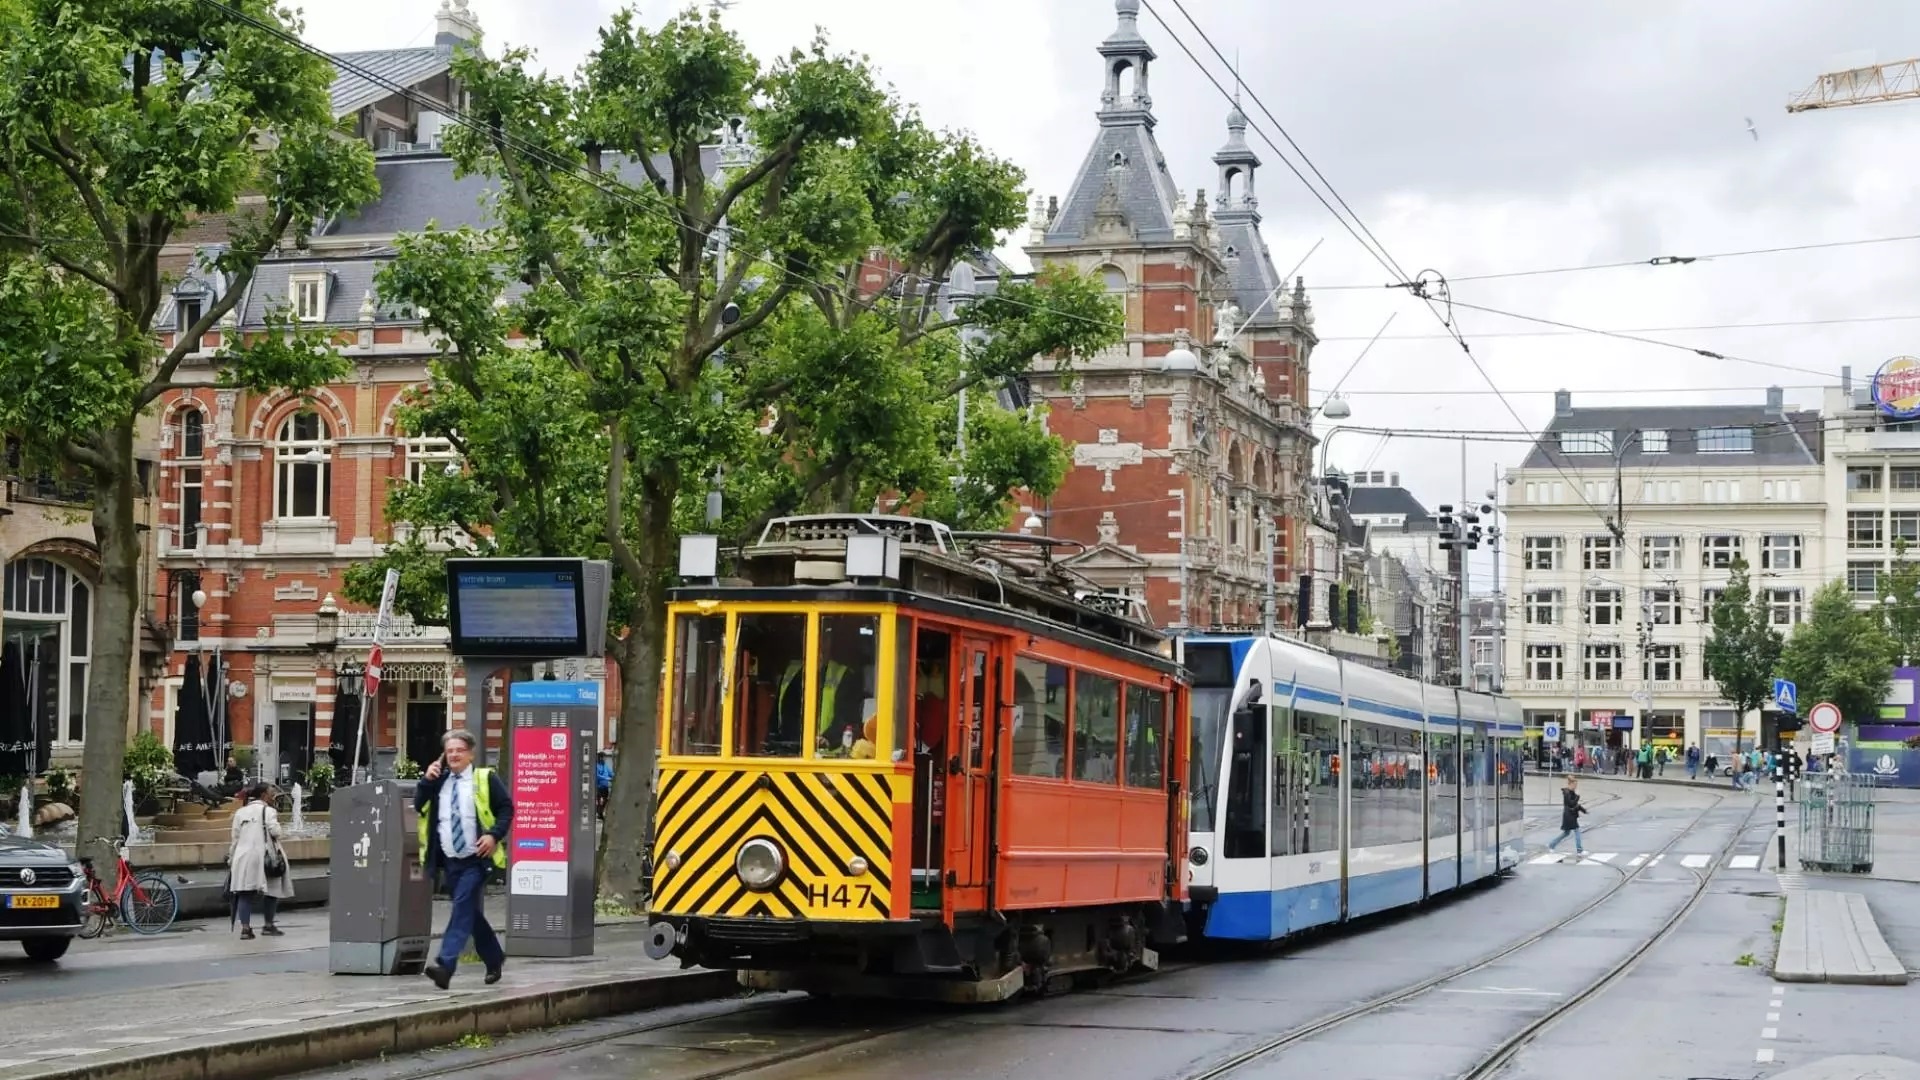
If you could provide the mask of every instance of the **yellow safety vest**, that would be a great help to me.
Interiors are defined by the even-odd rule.
[[[846,665],[830,660],[822,674],[820,691],[819,714],[817,718],[817,729],[819,734],[825,735],[833,721],[838,685],[848,671]]]
[[[479,832],[484,834],[490,831],[496,822],[490,803],[490,780],[493,769],[475,766],[474,771],[475,810]],[[435,801],[431,798],[418,815],[419,859],[424,866],[428,858],[430,829],[436,827]],[[491,860],[495,866],[504,869],[507,864],[506,844],[502,842],[496,844]]]

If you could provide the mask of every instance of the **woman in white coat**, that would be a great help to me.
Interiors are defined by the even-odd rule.
[[[243,789],[245,805],[233,815],[231,826],[232,841],[229,857],[229,891],[234,894],[242,940],[251,940],[255,936],[250,924],[255,899],[261,900],[265,923],[262,933],[268,936],[283,936],[275,921],[279,900],[293,897],[294,891],[281,854],[281,874],[275,878],[267,873],[268,851],[279,853],[281,833],[276,812],[267,801],[269,786],[264,782],[256,782]]]

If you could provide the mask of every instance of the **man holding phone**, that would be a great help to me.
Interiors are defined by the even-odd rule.
[[[474,735],[458,728],[443,735],[443,755],[429,766],[416,787],[421,859],[429,872],[440,871],[453,904],[436,962],[426,966],[424,972],[441,990],[449,987],[459,958],[470,938],[485,967],[486,985],[500,980],[505,959],[503,948],[483,909],[484,886],[491,869],[506,867],[506,844],[514,808],[506,786],[493,769],[473,766]]]

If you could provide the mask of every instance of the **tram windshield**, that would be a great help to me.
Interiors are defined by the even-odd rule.
[[[880,612],[814,612],[792,606],[678,614],[667,701],[670,705],[669,754],[794,759],[876,759],[885,736],[882,710],[903,708],[896,681],[884,678],[881,639],[896,619]]]
[[[1196,832],[1213,831],[1218,803],[1218,783],[1225,735],[1231,703],[1232,688],[1200,689],[1191,692],[1190,810],[1189,827]]]

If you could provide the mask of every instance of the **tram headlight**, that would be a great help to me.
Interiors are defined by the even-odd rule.
[[[775,887],[785,870],[785,856],[777,844],[765,838],[756,838],[748,841],[741,846],[736,855],[735,868],[744,884],[757,891],[765,891]]]
[[[1209,859],[1209,855],[1206,849],[1200,846],[1194,846],[1190,851],[1188,856],[1190,864],[1194,866],[1205,866]]]
[[[854,856],[847,862],[847,870],[850,876],[858,877],[866,874],[869,869],[869,863],[864,857]]]
[[[677,851],[670,850],[666,854],[663,861],[668,870],[677,870],[682,864],[682,855]]]

